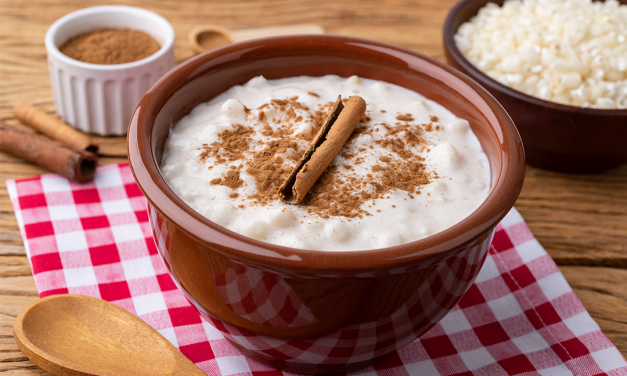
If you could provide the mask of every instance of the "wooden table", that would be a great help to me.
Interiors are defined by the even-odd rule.
[[[562,272],[594,319],[623,354],[627,356],[627,164],[606,173],[597,175],[567,175],[549,172],[529,167],[522,193],[516,205],[536,237],[558,264]],[[456,0],[350,0],[346,1],[320,0],[313,2],[281,0],[244,1],[240,0],[220,1],[186,0],[97,1],[89,5],[124,4],[146,8],[164,16],[173,24],[177,36],[175,46],[176,62],[182,62],[194,55],[186,43],[187,33],[196,25],[214,23],[232,29],[302,23],[319,23],[330,33],[363,37],[401,45],[445,61],[441,41],[441,29],[445,16]],[[21,100],[29,102],[53,115],[54,109],[47,68],[44,40],[45,31],[59,17],[85,6],[85,2],[77,0],[53,1],[41,0],[19,1],[0,0],[0,118],[10,124],[19,125],[11,110],[14,103]],[[25,305],[38,297],[5,185],[5,179],[30,177],[48,171],[0,152],[0,371],[18,375],[45,374],[19,351],[12,337],[12,326],[15,318]],[[100,165],[125,161],[125,138],[99,138],[102,153]]]

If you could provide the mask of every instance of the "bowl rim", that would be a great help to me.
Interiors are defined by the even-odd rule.
[[[494,2],[494,0],[461,0],[454,5],[449,12],[445,20],[443,28],[443,42],[444,48],[457,63],[460,64],[469,76],[480,83],[481,85],[521,101],[540,107],[549,107],[559,111],[591,115],[616,116],[620,117],[627,116],[627,109],[603,109],[588,107],[581,107],[554,102],[535,97],[509,87],[495,80],[480,70],[466,58],[458,48],[454,38],[455,33],[461,24],[470,20],[474,15],[461,23],[454,29],[455,19],[463,9],[472,5],[483,3],[483,6],[490,2]]]
[[[117,71],[139,67],[153,62],[165,55],[173,48],[175,37],[174,29],[167,19],[156,13],[142,8],[123,5],[104,5],[85,8],[69,13],[56,20],[49,28],[45,35],[45,46],[48,53],[58,60],[68,65],[87,70],[96,71]],[[68,23],[86,16],[100,13],[103,12],[112,12],[127,13],[133,15],[141,16],[151,20],[151,22],[160,24],[164,32],[165,36],[163,42],[158,51],[149,56],[139,60],[127,63],[119,64],[97,64],[84,62],[71,58],[60,51],[59,47],[55,44],[54,39],[59,30]],[[130,25],[129,29],[134,29]]]
[[[233,260],[273,270],[321,275],[334,274],[352,275],[380,271],[405,270],[422,263],[441,259],[489,236],[490,232],[511,209],[521,190],[525,172],[525,158],[521,139],[511,119],[502,107],[487,91],[466,75],[443,63],[414,51],[385,43],[352,37],[328,35],[303,35],[264,38],[225,46],[194,57],[164,75],[142,98],[135,111],[129,127],[128,146],[129,163],[136,181],[150,205],[169,221],[176,224],[176,228],[202,244],[210,245],[213,250]],[[306,41],[319,44],[337,43],[365,49],[371,52],[382,53],[395,59],[419,60],[442,73],[442,79],[454,79],[474,91],[490,110],[481,111],[495,118],[501,128],[497,130],[502,166],[485,201],[471,214],[455,225],[429,237],[397,246],[370,250],[333,252],[291,248],[263,242],[241,235],[216,224],[199,214],[186,204],[170,189],[161,174],[153,154],[151,138],[153,121],[160,109],[154,103],[153,97],[158,98],[164,102],[174,94],[165,92],[169,81],[182,78],[190,79],[189,71],[199,76],[209,61],[220,61],[223,65],[225,56],[237,52],[238,57],[245,51],[252,51],[259,47],[272,48],[278,51],[287,44],[302,43]],[[183,75],[183,68],[189,74]]]

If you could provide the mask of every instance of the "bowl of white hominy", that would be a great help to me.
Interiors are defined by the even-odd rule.
[[[444,45],[448,63],[470,76],[491,92],[512,117],[522,137],[528,161],[531,165],[557,171],[579,173],[598,172],[613,168],[627,161],[627,0],[592,1],[588,0],[503,0],[491,2],[486,0],[462,0],[448,14],[444,28]]]

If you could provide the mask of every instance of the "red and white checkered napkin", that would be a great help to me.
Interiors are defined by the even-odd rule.
[[[217,329],[204,322],[174,285],[156,250],[147,216],[145,200],[135,183],[128,164],[100,166],[93,182],[80,185],[57,175],[47,175],[18,181],[8,180],[7,185],[40,296],[65,293],[83,294],[111,301],[147,321],[209,375],[283,375],[281,371],[272,369],[242,355],[225,340]],[[376,365],[352,374],[362,375],[627,375],[627,362],[588,314],[552,260],[532,235],[517,211],[513,209],[498,226],[489,254],[478,278],[457,306],[438,324],[419,339],[405,346]]]

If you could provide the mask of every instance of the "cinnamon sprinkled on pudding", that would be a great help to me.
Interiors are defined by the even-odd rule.
[[[310,141],[318,130],[333,105],[333,101],[322,105],[308,118],[312,123],[312,130],[305,134],[295,134],[294,127],[304,119],[295,110],[306,111],[307,107],[300,104],[296,96],[285,99],[274,99],[246,114],[246,120],[254,120],[254,112],[261,128],[247,127],[237,124],[233,130],[228,129],[218,134],[219,140],[210,145],[204,144],[198,157],[199,161],[206,162],[210,157],[219,164],[240,160],[245,171],[253,177],[256,189],[244,197],[250,199],[253,205],[267,205],[279,199],[277,190],[289,175],[291,165],[304,150],[302,140]],[[377,159],[382,163],[372,166],[373,173],[363,176],[342,170],[351,171],[358,158],[363,161],[364,153],[374,154],[373,149],[359,149],[358,153],[342,152],[342,163],[335,162],[330,165],[307,196],[301,205],[310,213],[326,219],[335,216],[350,218],[372,215],[363,207],[366,201],[382,198],[385,194],[397,188],[412,194],[420,194],[420,187],[429,183],[430,174],[425,170],[424,159],[420,154],[416,154],[405,146],[427,145],[422,138],[423,127],[429,128],[431,124],[411,126],[405,123],[388,124],[380,123],[385,132],[385,138],[374,142],[389,153]],[[237,171],[231,170],[224,177],[211,180],[210,185],[223,185],[235,190],[244,184]],[[361,123],[349,139],[345,149],[350,150],[360,135],[373,135],[373,130],[365,121]],[[247,158],[251,139],[257,132],[266,137],[255,144],[258,151],[249,153],[252,158]],[[271,122],[275,127],[269,125],[264,110],[273,107],[279,115]],[[399,121],[414,121],[410,114],[396,116]]]
[[[198,106],[174,127],[166,143],[162,164],[162,173],[173,190],[195,209],[213,221],[234,231],[271,243],[306,249],[336,250],[369,249],[395,245],[423,238],[459,222],[479,206],[487,196],[490,180],[487,159],[465,121],[457,118],[445,109],[415,93],[390,84],[353,77],[344,80],[335,75],[319,78],[304,77],[270,81],[258,76],[243,86],[236,86],[209,102]],[[280,201],[279,188],[286,180],[333,108],[339,92],[344,102],[352,95],[359,95],[367,101],[366,113],[357,117],[360,121],[340,151],[298,205],[289,205]]]

